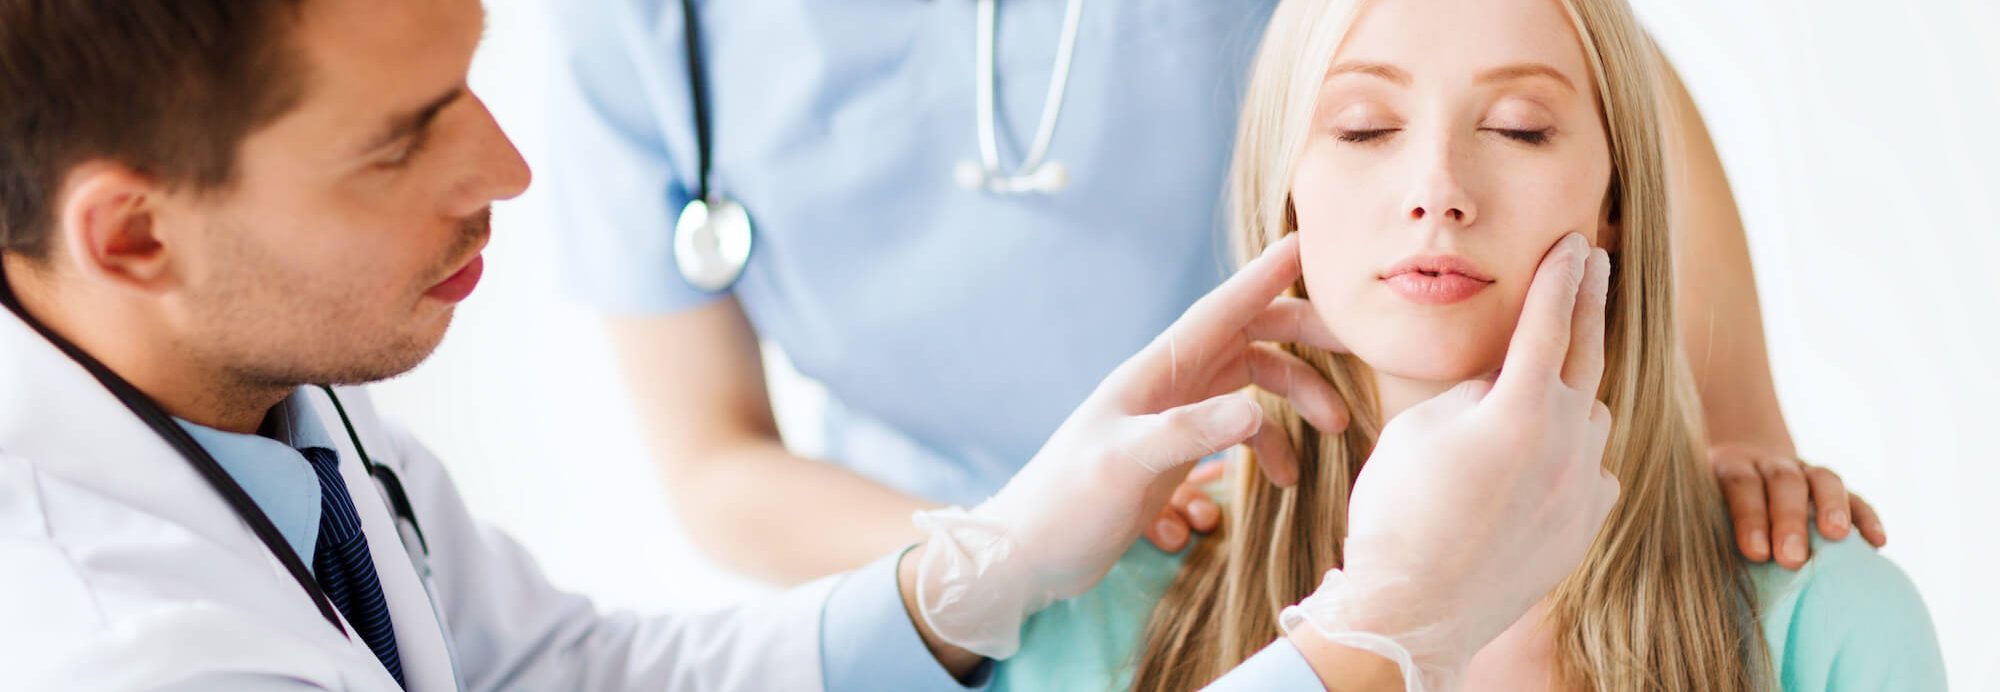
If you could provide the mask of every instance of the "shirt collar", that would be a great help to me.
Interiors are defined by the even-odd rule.
[[[263,436],[232,433],[176,419],[250,497],[266,515],[309,569],[312,565],[321,514],[321,489],[316,471],[298,450],[319,447],[339,451],[308,403],[306,387],[294,391],[268,414]]]

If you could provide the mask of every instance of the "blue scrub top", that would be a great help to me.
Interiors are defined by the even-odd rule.
[[[714,137],[716,186],[748,208],[758,231],[749,267],[732,291],[762,338],[779,344],[801,372],[824,383],[830,395],[825,455],[876,479],[929,499],[970,505],[998,490],[1102,379],[1226,275],[1233,261],[1222,223],[1222,187],[1247,69],[1275,0],[1099,0],[1086,3],[1064,108],[1048,157],[1069,167],[1071,184],[1056,194],[1007,196],[959,188],[953,169],[979,156],[975,106],[975,3],[968,0],[732,0],[698,3]],[[557,204],[564,282],[572,293],[615,313],[656,314],[689,309],[723,297],[687,286],[675,266],[671,229],[698,176],[681,9],[678,0],[603,0],[551,6],[561,56],[551,100],[552,156],[544,176]],[[1066,0],[1000,1],[997,54],[1002,169],[1014,171],[1035,134],[1056,52]]]

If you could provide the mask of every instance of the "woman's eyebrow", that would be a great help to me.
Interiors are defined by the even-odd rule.
[[[1540,63],[1515,63],[1487,70],[1478,75],[1476,81],[1482,83],[1491,83],[1531,77],[1544,77],[1554,80],[1572,92],[1576,92],[1576,87],[1572,80],[1562,72],[1551,66]]]
[[[1330,81],[1336,77],[1346,74],[1360,74],[1374,76],[1405,87],[1411,84],[1411,76],[1407,71],[1390,64],[1375,62],[1344,62],[1335,65],[1329,69],[1323,81]]]

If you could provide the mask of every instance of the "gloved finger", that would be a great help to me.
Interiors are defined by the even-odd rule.
[[[1519,322],[1510,342],[1503,366],[1493,388],[1495,395],[1520,402],[1542,402],[1548,398],[1549,388],[1563,383],[1580,390],[1576,384],[1561,380],[1572,342],[1572,329],[1578,293],[1586,274],[1588,245],[1581,235],[1570,232],[1548,251],[1532,280]],[[1596,383],[1591,381],[1588,391],[1595,391]]]
[[[1883,524],[1877,512],[1871,505],[1858,495],[1850,495],[1855,523],[1865,540],[1877,548],[1885,547],[1887,542],[1887,535]]]
[[[1571,341],[1562,372],[1562,380],[1574,389],[1595,395],[1605,366],[1604,350],[1606,306],[1610,274],[1610,264],[1607,252],[1600,248],[1592,248],[1586,260],[1585,274],[1576,297],[1571,322]]]
[[[1271,302],[1250,324],[1247,331],[1251,339],[1258,341],[1298,344],[1336,353],[1347,353],[1346,347],[1324,322],[1307,299],[1289,296],[1280,296]]]
[[[1255,462],[1269,481],[1280,487],[1290,487],[1296,484],[1299,478],[1299,463],[1290,439],[1283,427],[1267,419],[1257,432],[1249,438],[1249,445]]]
[[[1300,275],[1297,239],[1291,235],[1269,245],[1263,254],[1195,303],[1133,362],[1139,371],[1132,376],[1168,380],[1205,372],[1210,365],[1235,356],[1247,340],[1247,328],[1273,300],[1291,287]]]
[[[1810,554],[1807,527],[1809,489],[1798,461],[1787,458],[1763,457],[1756,460],[1756,468],[1763,477],[1774,540],[1776,558],[1781,566],[1795,570],[1803,566]]]
[[[1260,428],[1263,420],[1262,408],[1247,394],[1238,392],[1215,397],[1155,414],[1132,417],[1111,440],[1113,453],[1134,462],[1146,471],[1158,476],[1243,442]]]
[[[1847,537],[1851,527],[1848,493],[1841,478],[1831,470],[1823,467],[1807,464],[1804,473],[1810,489],[1812,506],[1817,507],[1817,519],[1821,535],[1830,540],[1838,541]]]
[[[1250,381],[1260,388],[1287,399],[1302,418],[1322,432],[1332,434],[1344,431],[1349,421],[1349,412],[1334,386],[1318,371],[1296,356],[1270,344],[1252,344],[1246,355]]]
[[[1748,460],[1731,454],[1711,452],[1711,467],[1716,476],[1732,519],[1739,548],[1746,558],[1754,562],[1764,562],[1771,558],[1772,551],[1769,536],[1769,517],[1763,478]]]
[[[1608,407],[1601,402],[1592,402],[1591,414],[1582,431],[1582,439],[1575,455],[1567,459],[1558,459],[1553,462],[1562,466],[1552,469],[1557,475],[1547,482],[1552,486],[1561,483],[1574,483],[1578,479],[1595,479],[1609,475],[1603,463],[1613,418]]]
[[[1189,522],[1175,503],[1171,503],[1161,509],[1158,517],[1147,529],[1145,533],[1146,539],[1164,552],[1174,553],[1182,549],[1186,544],[1189,537]]]

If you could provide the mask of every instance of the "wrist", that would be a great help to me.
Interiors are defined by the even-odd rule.
[[[1312,627],[1295,628],[1287,637],[1330,692],[1382,692],[1401,691],[1405,690],[1403,673],[1396,663],[1378,654],[1331,642]]]
[[[917,597],[918,568],[926,549],[925,544],[920,543],[902,553],[897,564],[897,576],[899,592],[906,613],[927,649],[938,662],[956,678],[962,679],[969,675],[985,660],[983,656],[953,645],[946,641],[931,628],[921,610],[922,606]]]

